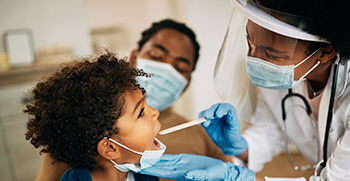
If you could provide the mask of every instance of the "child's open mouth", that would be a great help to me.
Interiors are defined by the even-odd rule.
[[[155,138],[154,140],[154,144],[155,144],[157,148],[160,148],[160,144]]]

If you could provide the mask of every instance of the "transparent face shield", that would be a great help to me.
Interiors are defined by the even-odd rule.
[[[241,120],[245,120],[256,126],[262,127],[266,125],[270,119],[267,117],[272,115],[273,106],[259,111],[259,114],[264,114],[264,119],[252,119],[255,113],[258,102],[258,97],[261,96],[267,99],[269,105],[280,106],[281,97],[284,91],[280,91],[289,88],[294,80],[294,67],[300,60],[293,59],[293,55],[297,51],[298,39],[309,41],[320,41],[317,37],[304,32],[299,28],[303,26],[299,17],[265,8],[247,0],[230,0],[234,7],[227,32],[217,60],[214,72],[214,83],[217,93],[223,102],[228,102],[234,105],[238,116]],[[268,97],[261,92],[272,89]]]

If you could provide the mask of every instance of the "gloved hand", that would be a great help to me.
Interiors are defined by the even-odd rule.
[[[164,154],[158,162],[151,167],[143,169],[138,173],[149,175],[170,179],[174,179],[178,181],[184,181],[186,180],[184,176],[189,170],[198,169],[202,169],[210,167],[210,166],[219,164],[223,163],[223,161],[208,157],[197,155],[186,154],[172,155],[168,154]]]
[[[216,181],[220,180],[224,181],[228,180],[241,181],[256,181],[256,177],[255,173],[251,170],[245,167],[235,165],[229,162],[222,162],[221,164],[213,165],[207,168],[199,170],[192,170],[186,173],[185,176],[186,180],[195,181]]]
[[[205,181],[230,180],[237,180],[254,181],[256,180],[255,173],[247,168],[239,166],[234,165],[230,162],[226,162],[212,158],[204,156],[187,154],[174,155],[170,155],[164,154],[161,159],[161,160],[151,167],[143,169],[138,173],[149,175],[170,179],[174,179],[178,181],[184,181],[191,180],[200,181],[198,180]]]
[[[243,153],[247,150],[248,146],[246,141],[240,133],[240,123],[237,117],[235,109],[231,104],[225,103],[219,103],[214,105],[210,108],[199,113],[199,118],[205,117],[208,120],[200,124],[205,128],[205,129],[213,141],[221,150],[224,154],[234,156],[239,155]]]

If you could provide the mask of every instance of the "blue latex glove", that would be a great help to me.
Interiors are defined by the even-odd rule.
[[[206,181],[229,180],[237,180],[254,181],[256,180],[255,173],[247,168],[239,166],[234,165],[230,162],[226,162],[212,158],[204,156],[187,154],[174,155],[170,155],[164,154],[161,159],[161,160],[151,167],[143,169],[138,173],[149,175],[170,179],[174,179],[178,181],[184,181],[191,180],[200,181],[198,180]]]
[[[200,124],[204,127],[208,134],[214,142],[221,150],[224,154],[233,156],[242,154],[247,150],[248,146],[246,141],[240,133],[240,123],[237,117],[235,109],[231,104],[225,103],[219,103],[214,105],[210,108],[199,113],[199,118],[205,117],[208,120]],[[211,118],[216,117],[213,119]]]
[[[228,180],[233,181],[256,181],[256,177],[255,173],[251,170],[245,167],[235,165],[229,162],[223,162],[220,164],[213,165],[205,169],[197,170],[192,170],[188,172],[187,172],[185,176],[186,180],[195,181],[224,181]]]

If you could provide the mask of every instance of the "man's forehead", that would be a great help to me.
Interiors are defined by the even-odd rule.
[[[194,46],[192,42],[188,36],[187,35],[176,30],[170,29],[163,29],[154,34],[149,40],[149,41],[145,43],[150,47],[159,49],[177,57],[180,57],[188,59],[193,63],[194,61]]]

